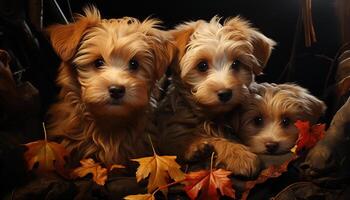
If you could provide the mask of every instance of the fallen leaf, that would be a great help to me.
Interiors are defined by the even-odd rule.
[[[198,198],[200,200],[208,200],[206,199],[215,200],[219,200],[220,196],[227,196],[235,199],[235,192],[232,186],[232,181],[227,177],[232,172],[221,169],[214,170],[203,170],[196,172],[192,172],[186,175],[185,182],[186,186],[183,188],[191,200],[196,199],[200,190],[201,192]],[[220,193],[219,195],[216,189],[219,189]]]
[[[281,166],[272,165],[265,169],[261,171],[257,179],[251,181],[247,181],[245,184],[245,190],[242,195],[241,200],[246,200],[249,194],[251,189],[255,187],[255,185],[263,183],[266,181],[271,178],[276,178],[282,175],[282,173],[286,172],[288,169],[288,167],[289,163],[297,158],[297,156],[293,156],[293,157],[289,159],[280,165]]]
[[[82,166],[77,168],[73,170],[72,175],[74,177],[83,177],[91,173],[93,176],[93,180],[98,184],[103,186],[105,183],[107,179],[107,175],[108,171],[106,168],[100,167],[102,166],[98,163],[94,163],[96,162],[92,159],[90,157],[89,159],[85,159],[80,161],[80,162]]]
[[[177,181],[183,180],[184,176],[183,172],[180,170],[180,166],[175,160],[177,156],[159,156],[154,152],[154,156],[135,159],[131,160],[138,162],[140,165],[137,170],[136,174],[137,182],[141,181],[149,176],[148,185],[147,187],[149,194],[159,187],[166,185],[170,179]],[[161,190],[166,197],[167,192],[166,188]]]
[[[24,153],[24,157],[27,163],[28,169],[28,170],[32,170],[35,164],[38,163],[38,166],[37,171],[39,172],[52,171],[56,170],[59,172],[63,173],[64,169],[65,162],[64,158],[69,155],[68,151],[60,144],[53,142],[49,142],[45,140],[39,140],[34,142],[33,142],[25,144],[25,146],[29,149]]]
[[[140,194],[136,195],[130,195],[125,197],[124,199],[127,200],[156,200],[154,196],[151,194]]]
[[[125,168],[125,166],[121,165],[114,164],[110,166],[108,171],[113,171],[111,170],[118,169]]]
[[[325,133],[325,124],[317,124],[310,127],[310,123],[307,121],[302,121],[298,120],[295,124],[299,131],[299,136],[296,143],[296,147],[294,147],[291,151],[294,153],[298,154],[300,153],[302,149],[309,149],[316,145],[316,143],[324,137]]]

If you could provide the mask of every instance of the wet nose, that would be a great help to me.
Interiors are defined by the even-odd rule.
[[[229,101],[232,97],[232,90],[228,89],[223,89],[225,90],[220,90],[217,94],[219,99],[221,102],[225,102]]]
[[[115,86],[111,86],[109,87],[109,91],[110,97],[111,97],[115,99],[119,99],[123,97],[125,93],[125,87],[123,86],[117,86],[113,85]]]
[[[269,142],[265,143],[265,145],[267,152],[272,153],[276,152],[278,148],[278,146],[279,146],[277,142]]]

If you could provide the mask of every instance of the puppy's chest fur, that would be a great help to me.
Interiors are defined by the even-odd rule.
[[[169,88],[168,94],[164,100],[162,101],[158,110],[157,117],[159,132],[160,150],[162,154],[177,155],[180,160],[183,160],[186,152],[191,144],[195,143],[198,138],[213,137],[228,138],[232,138],[232,127],[229,123],[232,117],[231,114],[213,115],[209,113],[203,108],[195,104],[195,102],[191,101],[191,95],[184,89],[171,85]]]
[[[59,139],[71,154],[71,160],[73,165],[81,159],[88,158],[92,158],[107,165],[119,163],[123,164],[127,164],[130,159],[145,156],[147,152],[151,152],[151,148],[147,139],[146,132],[151,132],[154,130],[152,121],[149,114],[149,110],[136,114],[132,121],[128,119],[124,121],[123,120],[110,118],[104,119],[98,119],[88,112],[84,104],[79,101],[78,94],[72,91],[67,92],[61,92],[60,96],[61,101],[52,106],[49,112],[52,117],[48,127],[49,135],[51,138]]]

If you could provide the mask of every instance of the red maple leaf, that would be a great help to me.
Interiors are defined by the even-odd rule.
[[[309,149],[313,147],[320,140],[324,137],[325,131],[325,124],[317,124],[310,127],[310,123],[307,121],[303,121],[297,120],[295,124],[299,131],[299,135],[298,139],[296,143],[296,147],[295,152],[296,154],[300,153],[302,149]]]
[[[184,189],[188,196],[193,200],[197,198],[199,191],[201,191],[200,195],[197,200],[208,200],[206,199],[215,200],[219,200],[220,196],[227,196],[235,199],[235,192],[232,187],[232,181],[227,177],[232,172],[221,169],[216,170],[203,170],[196,172],[192,172],[186,175],[185,181],[186,185]],[[221,192],[218,194],[217,188]]]

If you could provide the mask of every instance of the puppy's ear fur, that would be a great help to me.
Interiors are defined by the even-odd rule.
[[[326,106],[323,101],[320,100],[311,94],[310,95],[309,91],[297,85],[293,84],[281,84],[276,86],[283,90],[287,90],[293,92],[298,101],[302,102],[303,109],[308,116],[309,120],[313,121],[311,122],[315,122],[325,113],[326,107]]]
[[[148,37],[149,35],[148,42],[152,47],[155,59],[155,70],[156,80],[159,80],[164,74],[167,68],[170,64],[174,58],[176,53],[176,48],[172,42],[171,40],[171,36],[168,32],[161,30],[155,28],[156,25],[161,22],[153,19],[148,19],[143,22],[143,24],[152,24],[152,28],[148,29],[146,34]]]
[[[55,51],[60,57],[63,61],[67,62],[73,57],[76,52],[82,37],[87,29],[96,25],[101,19],[99,11],[94,7],[88,7],[84,9],[85,16],[78,16],[76,22],[70,24],[64,25],[59,24],[48,27],[46,31],[49,35],[50,40],[53,47]]]
[[[261,74],[263,69],[266,65],[268,61],[271,54],[271,52],[273,48],[276,44],[273,40],[267,37],[261,33],[255,30],[251,30],[251,35],[252,43],[254,50],[253,49],[253,54],[257,59],[259,63],[260,66],[257,66],[253,68],[253,72],[257,75]]]
[[[246,20],[239,16],[232,18],[225,21],[224,25],[227,26],[231,27],[230,31],[234,32],[236,37],[232,37],[235,39],[239,39],[241,37],[248,39],[253,47],[253,53],[252,53],[257,60],[259,65],[253,66],[253,70],[254,74],[258,75],[261,74],[263,69],[267,63],[268,60],[271,54],[271,52],[273,48],[276,44],[273,40],[267,37],[251,26],[251,24]]]
[[[178,25],[175,29],[170,31],[171,36],[172,34],[174,44],[178,50],[178,54],[177,55],[179,59],[185,54],[187,46],[190,40],[191,35],[194,33],[199,24],[205,22],[201,20],[198,21],[194,22],[189,22],[184,24]]]

